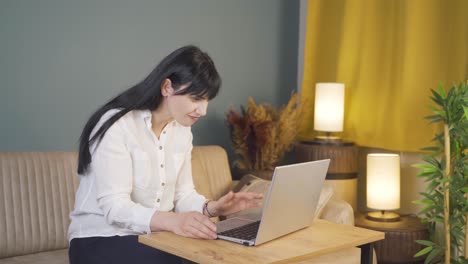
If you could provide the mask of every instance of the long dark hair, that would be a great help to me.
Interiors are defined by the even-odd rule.
[[[162,101],[161,89],[161,85],[164,80],[168,79],[172,82],[172,86],[176,91],[176,95],[189,94],[199,98],[207,98],[210,100],[216,96],[222,82],[211,58],[197,47],[193,46],[185,46],[176,50],[163,59],[148,76],[139,83],[128,89],[117,96],[101,107],[93,114],[87,122],[81,134],[79,142],[78,173],[82,175],[87,174],[91,160],[90,146],[94,143],[99,144],[108,129],[119,119],[130,111],[135,110],[148,110],[153,111],[158,108]],[[117,109],[121,110],[109,118],[96,132],[91,138],[91,134],[96,125],[104,114],[111,109]],[[188,84],[188,88],[177,91],[180,87]]]

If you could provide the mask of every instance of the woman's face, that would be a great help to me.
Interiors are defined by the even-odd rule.
[[[167,97],[167,101],[168,109],[172,117],[179,123],[184,126],[190,126],[197,122],[199,118],[206,115],[208,104],[208,99],[201,99],[189,94],[179,95],[175,95],[173,94]]]

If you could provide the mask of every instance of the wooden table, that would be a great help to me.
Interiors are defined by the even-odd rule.
[[[361,246],[361,263],[372,263],[372,256],[373,242],[384,239],[384,233],[352,226],[332,223],[324,220],[315,220],[311,226],[285,236],[255,247],[249,247],[226,241],[220,240],[205,240],[193,239],[179,236],[169,232],[162,232],[139,236],[139,242],[198,263],[208,264],[213,263],[287,263],[296,262],[309,259],[326,254],[353,247]]]

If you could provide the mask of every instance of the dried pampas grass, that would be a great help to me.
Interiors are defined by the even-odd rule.
[[[286,106],[278,109],[268,104],[261,104],[257,105],[253,99],[249,97],[247,108],[241,107],[241,114],[237,113],[232,107],[226,115],[226,121],[229,127],[232,141],[235,151],[239,158],[233,164],[241,170],[272,170],[283,157],[285,153],[291,149],[298,133],[302,112],[302,107],[299,101],[297,93],[294,93]]]

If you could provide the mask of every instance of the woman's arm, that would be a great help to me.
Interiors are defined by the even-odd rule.
[[[216,230],[216,225],[207,217],[198,212],[175,213],[173,212],[155,212],[151,220],[150,226],[152,231],[169,231],[179,235],[195,238],[210,239],[217,239]]]

